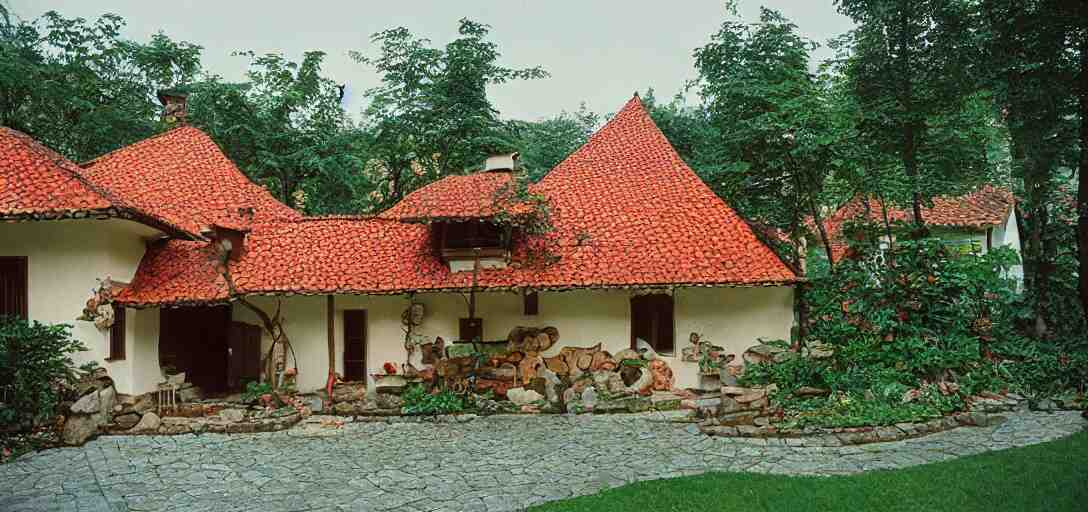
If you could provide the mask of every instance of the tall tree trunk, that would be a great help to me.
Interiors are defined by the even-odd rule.
[[[1078,222],[1077,226],[1079,270],[1079,294],[1083,314],[1088,320],[1088,29],[1082,29],[1080,45],[1080,92],[1079,96],[1080,118],[1080,158],[1078,176],[1078,193],[1077,202]]]

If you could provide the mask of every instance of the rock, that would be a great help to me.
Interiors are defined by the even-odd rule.
[[[802,386],[793,391],[793,395],[799,397],[827,396],[830,394],[830,390],[826,389],[807,386]]]
[[[718,422],[721,425],[729,426],[754,425],[755,419],[760,415],[756,412],[752,411],[742,411],[740,412],[728,413],[719,415]]]
[[[598,414],[619,413],[628,412],[628,407],[626,399],[619,400],[610,400],[598,402],[593,409],[593,412]]]
[[[743,354],[743,359],[747,364],[768,363],[776,362],[777,355],[786,352],[785,348],[764,344],[760,344],[748,348]]]
[[[681,398],[671,393],[654,393],[650,400],[651,400],[654,409],[660,411],[665,411],[676,410],[680,408]]]
[[[582,406],[587,410],[593,410],[596,406],[598,402],[597,394],[595,388],[591,387],[586,387],[582,392],[581,397]]]
[[[116,391],[112,385],[99,391],[98,396],[99,394],[100,411],[105,416],[111,415],[116,401]],[[103,417],[103,424],[109,418]]]
[[[139,414],[133,413],[127,413],[125,414],[119,415],[114,418],[114,422],[119,426],[124,429],[130,429],[138,423],[141,417]]]
[[[519,406],[523,406],[531,404],[535,402],[542,401],[545,397],[540,393],[533,390],[522,388],[512,388],[507,393],[508,399],[513,403]]]
[[[234,423],[240,422],[244,420],[246,415],[245,411],[238,409],[225,409],[221,411],[220,410],[219,415],[223,420]]]
[[[92,436],[97,433],[99,425],[98,417],[91,415],[86,415],[83,414],[70,416],[65,422],[62,434],[62,441],[67,445],[74,446],[78,446],[84,443]]]
[[[146,412],[136,425],[131,430],[135,432],[146,432],[158,430],[161,424],[161,420],[157,414],[153,412]]]
[[[366,396],[367,391],[365,382],[348,382],[334,385],[332,396],[334,402],[363,400]]]
[[[737,402],[741,404],[747,404],[763,399],[767,396],[766,390],[758,389],[751,392],[731,397]]]
[[[382,409],[400,409],[403,405],[403,399],[399,396],[388,394],[376,394],[375,399],[377,408]]]
[[[88,415],[98,413],[101,409],[99,396],[99,392],[95,390],[82,397],[73,404],[70,409],[72,413]]]
[[[355,403],[351,402],[336,402],[333,406],[333,413],[340,415],[351,415],[356,414],[357,410]]]
[[[754,390],[750,388],[739,387],[733,386],[722,386],[721,391],[722,396],[738,396],[747,394],[753,392]]]
[[[738,402],[731,397],[727,396],[723,396],[720,401],[719,408],[720,413],[730,413],[739,411],[745,408]]]
[[[201,400],[204,396],[202,391],[199,387],[188,385],[189,386],[176,390],[176,398],[179,403],[186,403]]]
[[[634,413],[645,412],[651,410],[653,406],[652,400],[649,397],[633,396],[624,399],[623,401],[628,412]]]

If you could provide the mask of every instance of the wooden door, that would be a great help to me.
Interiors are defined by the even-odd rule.
[[[260,380],[261,342],[262,329],[258,326],[240,322],[232,322],[229,340],[229,356],[228,387],[233,390],[242,390],[247,382]]]
[[[231,306],[208,306],[200,307],[160,308],[160,321],[159,346],[160,364],[168,364],[187,374],[187,380],[207,392],[223,392],[228,390],[229,357],[228,353],[231,322]]]
[[[8,315],[28,319],[28,282],[27,257],[0,257],[0,316]]]
[[[366,310],[344,310],[343,330],[344,350],[343,356],[344,368],[344,381],[366,381],[366,367],[367,319]]]

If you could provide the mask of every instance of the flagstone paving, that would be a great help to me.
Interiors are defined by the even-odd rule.
[[[594,416],[499,416],[448,423],[420,422],[354,422],[337,429],[314,420],[289,431],[262,434],[102,437],[82,447],[48,450],[0,467],[0,511],[140,511],[176,510],[180,511],[469,510],[517,510],[533,504],[587,494],[637,481],[720,471],[829,475],[903,467],[1058,439],[1088,426],[1077,412],[1022,412],[1008,413],[1008,421],[993,428],[968,427],[898,442],[831,448],[791,446],[778,440],[714,438],[699,434],[693,426],[666,422],[661,414]]]

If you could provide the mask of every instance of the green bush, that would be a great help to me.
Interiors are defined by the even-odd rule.
[[[0,317],[0,400],[5,404],[0,409],[0,425],[9,430],[25,428],[53,417],[57,404],[61,401],[64,387],[77,379],[76,371],[71,355],[86,349],[81,342],[72,338],[70,334],[71,326],[65,324],[49,325],[13,317]]]
[[[246,384],[246,386],[241,396],[242,403],[252,403],[257,401],[262,395],[272,393],[272,388],[270,384],[256,381],[251,381]]]
[[[1018,261],[1013,251],[999,248],[985,254],[965,253],[935,238],[913,239],[902,233],[893,247],[880,249],[870,227],[853,226],[855,242],[849,256],[837,265],[835,273],[815,280],[811,290],[810,337],[831,346],[835,353],[815,384],[853,393],[880,389],[893,384],[917,389],[923,382],[956,381],[966,377],[972,388],[993,388],[997,373],[987,358],[999,333],[1007,331],[1011,320],[1006,313],[1017,298],[1016,285],[1008,270]]]
[[[462,412],[466,406],[464,398],[448,390],[442,390],[436,393],[430,393],[421,385],[417,384],[408,387],[402,396],[403,400],[402,413],[408,415],[428,415],[449,414]]]

